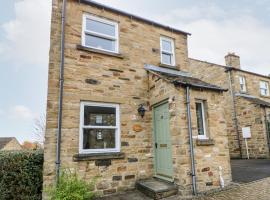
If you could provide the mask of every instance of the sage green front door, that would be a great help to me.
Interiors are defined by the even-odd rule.
[[[164,103],[156,107],[154,107],[154,136],[155,142],[154,146],[155,150],[155,164],[156,176],[163,178],[167,180],[172,180],[173,178],[172,154],[171,142],[169,128],[169,110],[168,103]]]

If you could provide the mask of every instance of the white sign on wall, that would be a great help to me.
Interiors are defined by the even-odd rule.
[[[251,138],[251,131],[250,127],[243,127],[242,130],[243,138],[248,139],[246,138]]]

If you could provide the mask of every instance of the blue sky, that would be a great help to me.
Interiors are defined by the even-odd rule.
[[[270,4],[269,0],[244,0],[234,1],[204,0],[200,1],[192,0],[170,0],[166,1],[160,0],[136,0],[136,4],[134,0],[96,0],[99,2],[172,26],[193,33],[189,40],[189,56],[195,58],[220,64],[224,64],[224,57],[227,52],[234,52],[241,56],[241,60],[242,68],[248,70],[264,74],[270,74]],[[7,136],[14,136],[18,138],[20,142],[27,140],[34,140],[34,120],[43,115],[46,111],[47,78],[50,23],[51,0],[0,0],[0,89],[1,93],[0,104],[0,137]]]

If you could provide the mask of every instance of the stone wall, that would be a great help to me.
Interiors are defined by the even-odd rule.
[[[140,104],[148,105],[148,77],[144,67],[145,63],[157,65],[160,63],[160,54],[152,49],[160,49],[160,35],[174,38],[176,46],[176,63],[178,69],[186,70],[188,66],[187,47],[187,36],[169,31],[114,13],[83,4],[79,4],[76,0],[69,0],[67,7],[66,31],[65,40],[65,60],[62,133],[61,152],[61,167],[74,169],[79,172],[80,176],[88,180],[100,175],[95,190],[102,194],[106,195],[133,188],[136,180],[153,176],[152,144],[151,121],[151,112],[147,111],[144,119],[139,116],[137,110]],[[107,167],[96,166],[95,161],[87,161],[73,162],[73,156],[79,152],[80,101],[116,103],[120,104],[121,136],[121,152],[125,153],[125,159],[111,160],[112,164]],[[61,1],[53,0],[50,59],[47,111],[47,126],[45,140],[44,188],[55,181],[55,161],[58,105],[60,46]],[[104,17],[118,22],[120,35],[120,52],[123,57],[111,56],[77,49],[77,45],[81,44],[82,13],[89,13]]]
[[[198,187],[199,191],[215,188],[219,187],[219,175],[218,171],[220,165],[223,169],[223,176],[227,186],[231,181],[231,172],[229,150],[225,114],[225,109],[224,109],[226,102],[224,96],[224,94],[205,90],[201,91],[195,90],[191,90],[191,106],[193,130],[195,149],[195,156],[197,171]],[[201,140],[196,139],[196,135],[198,135],[197,127],[196,112],[195,104],[196,100],[204,100],[206,104],[207,128],[207,136],[209,139],[209,143],[201,143]]]
[[[198,191],[204,191],[220,187],[219,176],[219,166],[223,167],[223,177],[227,186],[231,181],[231,175],[230,160],[224,107],[225,102],[223,93],[201,90],[195,90],[191,89],[191,105],[192,121],[193,139],[195,154],[197,181]],[[191,163],[189,149],[189,139],[187,115],[185,88],[175,88],[171,83],[167,82],[156,75],[149,73],[150,97],[150,106],[167,99],[169,101],[170,115],[170,130],[172,145],[173,158],[174,176],[175,182],[179,187],[180,192],[184,195],[191,194]],[[209,139],[208,141],[201,141],[197,139],[198,132],[197,129],[197,121],[195,104],[196,100],[205,100],[207,105],[207,135]]]
[[[3,149],[0,150],[4,150],[9,151],[12,150],[22,150],[22,148],[18,141],[16,139],[12,139],[9,143],[7,143]]]
[[[253,130],[253,138],[251,143],[253,154],[250,156],[254,158],[268,157],[269,153],[269,149],[266,145],[267,141],[267,135],[266,131],[265,122],[261,123],[257,123],[259,118],[264,121],[265,115],[260,106],[256,106],[247,101],[240,98],[235,98],[235,102],[233,105],[232,90],[235,93],[240,93],[240,87],[239,76],[244,76],[246,80],[247,90],[246,94],[251,95],[264,100],[265,101],[270,102],[270,97],[267,97],[260,95],[259,82],[262,80],[270,82],[270,78],[252,73],[247,72],[239,70],[231,70],[231,77],[232,83],[230,86],[229,72],[225,73],[225,66],[197,60],[195,59],[190,59],[190,67],[189,71],[196,77],[208,82],[218,85],[224,88],[228,88],[230,90],[225,93],[224,97],[227,103],[224,105],[226,118],[230,152],[230,156],[233,158],[240,158],[240,150],[238,142],[238,134],[239,134],[241,146],[243,150],[243,155],[245,158],[245,146],[244,142],[242,138],[242,127],[247,125],[251,126]],[[238,125],[238,133],[236,127],[233,106],[235,103]],[[251,112],[254,116],[249,115]]]
[[[243,158],[247,158],[247,154],[245,142],[242,136],[242,128],[245,127],[250,127],[251,129],[251,138],[247,139],[249,151],[249,154],[250,158],[269,158],[268,137],[266,131],[265,110],[265,108],[264,108],[259,105],[257,105],[247,100],[242,97],[238,97],[237,100],[237,111],[239,127],[239,132],[241,137],[241,143]],[[237,144],[236,140],[233,144]]]

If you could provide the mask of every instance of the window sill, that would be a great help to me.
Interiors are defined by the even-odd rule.
[[[240,91],[241,94],[248,94],[248,92],[246,91]]]
[[[92,48],[83,46],[81,45],[77,45],[77,49],[79,50],[86,51],[99,54],[105,55],[113,57],[118,57],[116,58],[124,59],[124,56],[122,54],[109,52],[105,51]]]
[[[73,161],[77,162],[80,161],[87,161],[102,160],[119,159],[123,159],[125,158],[125,154],[121,152],[114,152],[112,153],[100,153],[84,154],[75,154],[73,157]]]
[[[215,145],[215,143],[213,139],[197,139],[196,142],[197,146],[208,146]]]
[[[270,96],[268,95],[264,95],[260,94],[260,97],[263,98],[269,98],[270,100]]]
[[[163,67],[176,70],[180,67],[176,65],[169,65],[161,63],[158,64],[160,65],[158,66]]]

